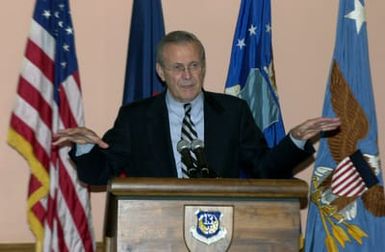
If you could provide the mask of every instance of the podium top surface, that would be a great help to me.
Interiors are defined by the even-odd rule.
[[[213,197],[217,196],[255,198],[253,197],[264,198],[292,198],[303,199],[307,198],[308,186],[306,182],[298,179],[221,179],[188,179],[166,178],[115,178],[108,184],[108,190],[112,195],[119,196],[163,196],[176,197],[193,195],[203,197]]]

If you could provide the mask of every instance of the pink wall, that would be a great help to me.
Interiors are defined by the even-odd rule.
[[[324,93],[334,42],[337,7],[337,0],[310,1],[306,0],[286,1],[273,0],[273,34],[276,75],[283,114],[287,130],[306,118],[319,116],[321,113]],[[123,0],[106,1],[102,0],[72,1],[71,2],[76,36],[77,50],[84,97],[86,124],[101,134],[111,126],[121,102],[130,16],[131,12],[131,1]],[[0,196],[2,200],[0,206],[0,242],[32,242],[33,238],[28,228],[26,217],[26,196],[29,171],[25,161],[12,149],[6,143],[6,135],[11,110],[15,101],[15,92],[34,1],[16,0],[3,3],[0,9],[0,24],[2,36],[0,50],[0,105],[0,112],[4,116],[0,122]],[[208,68],[206,80],[206,89],[222,92],[228,67],[230,48],[239,7],[239,0],[163,0],[164,17],[167,31],[178,29],[190,30],[198,35],[206,46],[208,59]],[[372,75],[376,101],[379,132],[379,143],[383,161],[385,156],[385,100],[383,96],[385,92],[385,46],[385,36],[383,32],[385,1],[367,1],[367,13]],[[92,200],[97,241],[102,239],[102,227],[104,204],[104,193],[93,193]],[[308,181],[311,169],[307,169],[298,176]]]

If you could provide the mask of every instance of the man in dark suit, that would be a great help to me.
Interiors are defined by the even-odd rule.
[[[123,170],[129,177],[176,177],[183,178],[192,174],[186,173],[177,145],[182,137],[181,131],[185,114],[184,105],[189,103],[194,135],[205,142],[204,152],[210,170],[219,177],[238,178],[242,168],[253,178],[290,178],[294,167],[311,155],[314,151],[308,140],[322,131],[334,130],[341,124],[338,118],[317,118],[308,120],[296,127],[273,149],[269,149],[261,132],[256,125],[246,102],[236,97],[204,91],[203,84],[205,73],[205,53],[203,45],[193,34],[181,30],[167,34],[158,45],[156,70],[159,76],[166,84],[167,90],[162,94],[124,106],[120,110],[114,125],[101,139],[92,130],[83,127],[63,130],[57,133],[54,145],[59,145],[68,142],[76,143],[76,147],[71,150],[71,156],[77,166],[80,180],[90,184],[106,184],[109,178],[119,175]]]

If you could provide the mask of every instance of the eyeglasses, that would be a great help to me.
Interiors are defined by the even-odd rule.
[[[178,63],[171,66],[165,66],[164,64],[164,68],[174,73],[179,74],[183,73],[187,70],[186,69],[191,73],[192,72],[197,72],[201,70],[202,69],[202,65],[200,63],[196,62],[192,62],[186,67],[185,65]]]

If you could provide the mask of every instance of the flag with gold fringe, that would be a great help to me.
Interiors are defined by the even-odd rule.
[[[88,190],[79,183],[76,171],[73,166],[68,155],[69,147],[56,148],[52,146],[52,136],[60,129],[75,127],[84,125],[81,89],[75,48],[74,33],[68,0],[37,0],[33,15],[31,28],[28,38],[17,90],[16,104],[11,116],[8,143],[18,151],[27,161],[31,172],[28,188],[28,219],[30,227],[36,239],[36,251],[95,251],[95,246]]]

